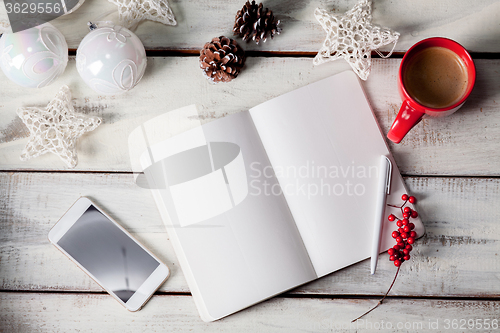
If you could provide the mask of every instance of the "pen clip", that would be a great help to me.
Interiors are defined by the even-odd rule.
[[[392,177],[392,163],[388,157],[386,155],[385,157],[389,165],[389,168],[387,169],[386,182],[386,187],[385,192],[388,194],[390,194],[391,181]]]

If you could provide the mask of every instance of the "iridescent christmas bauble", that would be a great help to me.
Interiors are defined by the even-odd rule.
[[[110,95],[123,93],[135,87],[142,77],[145,71],[147,62],[145,50],[143,45],[139,38],[131,31],[123,27],[115,25],[102,26],[98,27],[90,23],[91,31],[82,41],[77,49],[76,60],[77,70],[84,81],[94,90],[99,93]]]
[[[48,22],[39,26],[15,33],[4,33],[0,38],[0,67],[6,76],[12,81],[24,87],[39,88],[49,85],[64,72],[68,61],[68,47],[64,37],[59,31]]]

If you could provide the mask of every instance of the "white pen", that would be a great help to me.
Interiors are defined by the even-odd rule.
[[[379,254],[382,231],[382,227],[384,219],[384,215],[386,204],[386,197],[390,192],[390,188],[392,173],[392,164],[388,157],[382,155],[380,159],[378,184],[377,189],[377,199],[376,208],[374,216],[374,226],[371,261],[371,274],[374,275],[376,268]]]

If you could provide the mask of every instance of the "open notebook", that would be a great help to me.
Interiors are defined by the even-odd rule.
[[[388,202],[399,203],[401,195],[406,192],[403,181],[390,153],[356,76],[349,70],[273,99],[245,112],[235,114],[187,131],[166,140],[153,140],[161,130],[157,121],[140,129],[148,147],[141,157],[141,163],[198,309],[203,320],[213,321],[290,289],[370,257],[379,160],[381,155],[387,155],[393,162],[392,187]],[[390,235],[395,226],[385,221],[381,251],[385,251],[395,243]],[[419,236],[424,232],[422,222],[415,218],[416,231]],[[182,110],[196,110],[194,106]]]

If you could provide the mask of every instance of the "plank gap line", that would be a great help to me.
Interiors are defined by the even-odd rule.
[[[25,173],[38,174],[36,173],[45,174],[51,173],[55,174],[59,173],[74,174],[98,174],[123,175],[144,174],[142,173],[137,173],[130,171],[115,171],[93,170],[0,170],[0,174],[4,173]],[[447,178],[470,179],[499,179],[500,175],[456,175],[424,174],[420,175],[414,174],[407,174],[401,173],[401,176],[405,178]]]
[[[314,58],[318,52],[313,52],[299,51],[295,52],[289,51],[260,51],[250,50],[245,52],[248,57],[261,57],[265,58],[272,57],[305,58]],[[201,54],[199,50],[184,49],[168,49],[164,50],[158,49],[148,49],[146,52],[147,57],[176,57],[180,56],[187,57],[197,57]],[[472,59],[500,59],[500,53],[486,52],[470,52]],[[406,52],[394,52],[388,59],[402,59],[405,53]],[[375,59],[383,58],[377,53],[373,51],[371,57]],[[76,56],[76,49],[69,49],[69,56]]]
[[[487,297],[483,296],[448,296],[444,295],[436,296],[404,295],[388,295],[386,299],[404,300],[407,299],[433,300],[456,301],[500,301],[500,294],[498,295],[491,295]],[[328,295],[322,294],[300,294],[286,293],[273,297],[276,298],[285,298],[308,299],[372,299],[376,300],[381,298],[384,294],[378,295],[362,295],[358,294],[346,295],[338,295],[332,294]],[[84,295],[93,294],[105,295],[109,293],[102,291],[83,291],[61,290],[1,290],[0,293],[40,294],[79,294]],[[192,294],[188,292],[168,292],[158,291],[153,294],[159,296],[181,296],[192,297]]]

